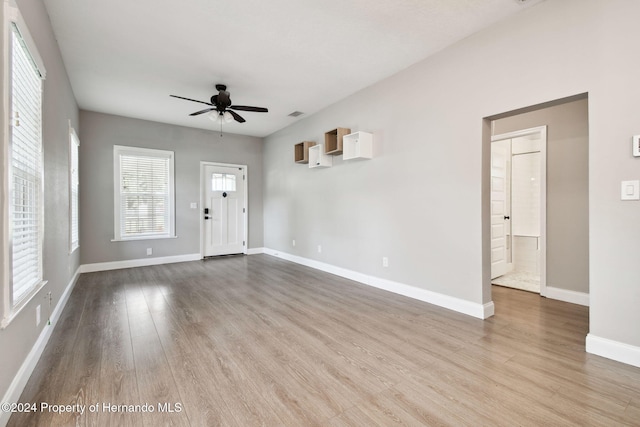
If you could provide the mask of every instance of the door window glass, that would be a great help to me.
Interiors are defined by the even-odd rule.
[[[236,191],[236,177],[234,174],[218,173],[212,173],[212,191],[221,191],[232,192]]]

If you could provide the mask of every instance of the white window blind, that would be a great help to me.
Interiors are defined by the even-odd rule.
[[[70,252],[72,252],[79,247],[79,147],[80,143],[76,133],[73,128],[70,128],[70,178]]]
[[[115,228],[115,240],[121,240],[146,238],[173,237],[174,232],[173,193],[173,152],[169,151],[145,149],[119,146],[114,146],[114,164],[116,188],[115,213],[116,221]]]
[[[43,233],[42,178],[42,106],[42,76],[16,26],[12,24],[11,39],[11,66],[10,70],[11,100],[10,150],[11,166],[11,203],[10,223],[11,239],[11,270],[12,274],[11,293],[12,308],[16,306],[36,287],[42,282],[42,237]]]

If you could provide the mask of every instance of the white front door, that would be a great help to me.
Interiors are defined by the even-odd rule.
[[[509,179],[510,167],[509,163],[511,155],[510,150],[510,140],[492,141],[491,148],[491,198],[490,203],[491,225],[491,278],[493,279],[506,273],[509,269],[509,263],[508,254],[510,247],[510,226]]]
[[[203,257],[222,255],[245,253],[245,217],[246,213],[245,196],[246,169],[244,166],[224,165],[204,163],[202,168],[203,210]]]

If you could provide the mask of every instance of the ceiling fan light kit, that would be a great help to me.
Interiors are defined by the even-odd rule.
[[[224,113],[216,111],[211,111],[208,115],[209,119],[218,124],[230,123],[230,122],[234,120],[233,116],[229,111],[225,111]]]

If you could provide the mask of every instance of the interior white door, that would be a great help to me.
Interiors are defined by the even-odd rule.
[[[491,225],[491,279],[495,278],[504,274],[509,271],[509,265],[508,252],[510,248],[509,240],[510,236],[510,219],[509,186],[510,160],[510,140],[494,141],[491,145],[491,196],[490,203]]]
[[[205,164],[202,170],[203,187],[203,208],[204,220],[203,257],[243,253],[245,253],[245,217],[246,212],[245,201],[245,171],[243,167],[212,165],[214,164]]]

